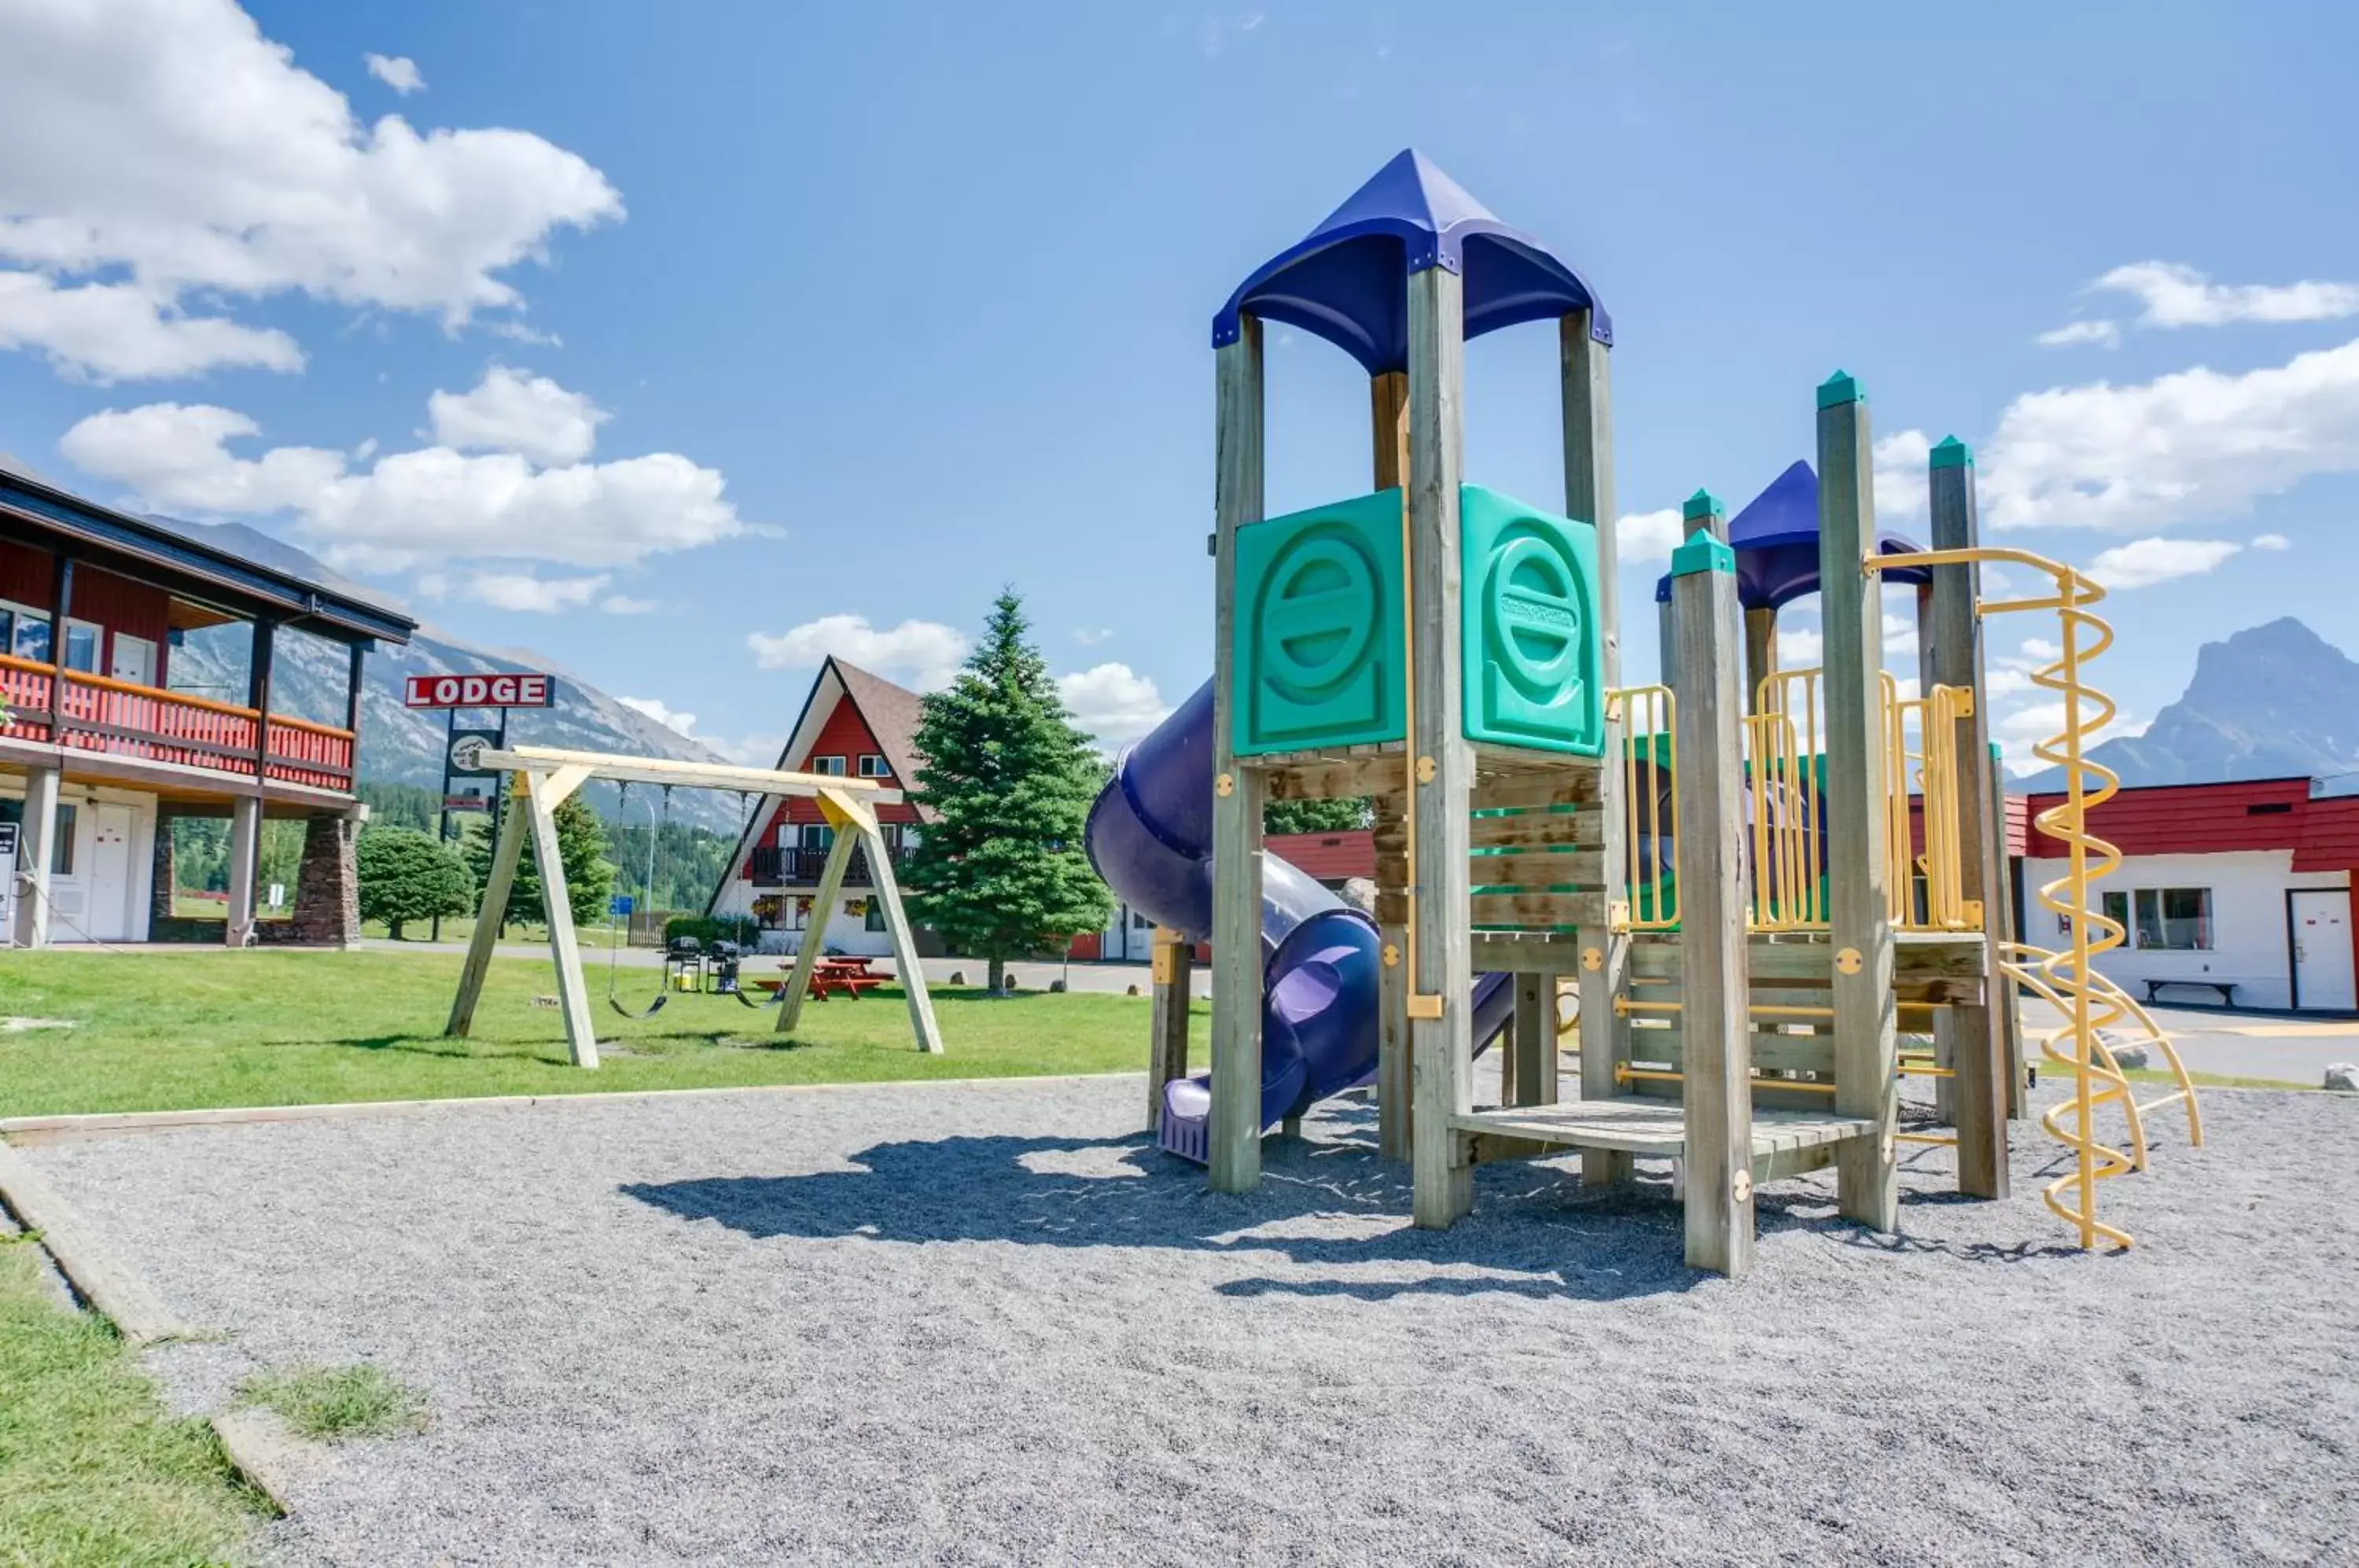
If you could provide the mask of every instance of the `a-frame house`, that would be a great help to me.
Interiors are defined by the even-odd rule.
[[[788,799],[764,818],[748,825],[706,909],[711,915],[752,915],[767,933],[778,931],[780,945],[799,947],[805,933],[817,926],[825,948],[849,954],[885,955],[890,951],[882,914],[872,894],[872,874],[864,852],[854,855],[840,896],[825,912],[811,907],[832,834],[813,800]],[[871,779],[886,789],[914,789],[917,762],[913,743],[920,711],[919,694],[833,657],[822,665],[775,767],[781,770]],[[919,809],[905,803],[884,803],[875,810],[897,870],[915,846],[924,821]],[[935,951],[929,931],[917,933],[922,951]]]

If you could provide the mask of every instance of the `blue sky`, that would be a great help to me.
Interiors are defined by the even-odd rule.
[[[884,6],[414,4],[330,6],[201,0],[19,0],[0,10],[0,96],[25,106],[0,136],[0,448],[102,499],[252,522],[332,559],[466,638],[538,650],[611,691],[692,715],[695,735],[748,756],[774,744],[829,650],[915,682],[939,678],[1004,582],[1026,594],[1051,664],[1107,735],[1131,735],[1210,670],[1211,315],[1232,287],[1403,147],[1416,145],[1504,218],[1542,235],[1588,274],[1614,313],[1619,509],[1644,518],[1704,485],[1736,506],[1810,445],[1812,385],[1840,365],[1865,383],[1896,476],[1922,466],[1908,431],[1976,444],[1993,537],[2109,570],[2121,645],[2097,672],[2138,723],[2179,693],[2201,642],[2287,613],[2359,653],[2350,586],[2359,554],[2359,113],[2347,88],[2359,14],[2329,5],[1991,5],[1975,10],[1605,5]],[[1271,344],[1270,510],[1366,487],[1364,385],[1340,350],[1283,332]],[[1542,503],[1560,501],[1553,332],[1525,327],[1470,350],[1468,476]],[[1651,562],[1625,586],[1629,674],[1652,670]],[[2027,736],[2029,695],[2006,691],[2001,732]],[[1997,626],[1995,654],[2045,628]]]

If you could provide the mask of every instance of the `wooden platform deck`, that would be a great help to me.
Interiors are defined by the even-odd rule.
[[[1678,1159],[1684,1157],[1685,1129],[1682,1106],[1676,1100],[1619,1097],[1534,1106],[1479,1110],[1449,1118],[1452,1131],[1520,1140],[1546,1146],[1620,1152],[1638,1158]],[[1753,1113],[1755,1160],[1759,1164],[1876,1132],[1875,1122],[1812,1111],[1756,1108]]]

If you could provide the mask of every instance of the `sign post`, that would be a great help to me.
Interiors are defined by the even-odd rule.
[[[404,702],[410,710],[446,710],[446,742],[441,808],[438,817],[438,844],[448,844],[452,810],[491,811],[490,830],[496,839],[504,803],[496,786],[488,792],[488,801],[470,790],[464,797],[454,794],[453,779],[496,777],[496,771],[477,767],[473,758],[484,749],[505,749],[507,739],[507,716],[509,709],[552,706],[555,678],[543,672],[495,672],[470,674],[412,675],[406,680]],[[458,717],[461,709],[495,709],[499,714],[496,730],[459,729]],[[429,940],[440,942],[440,915],[432,922]]]

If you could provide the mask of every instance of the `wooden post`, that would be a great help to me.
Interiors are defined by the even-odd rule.
[[[67,650],[75,579],[75,557],[63,551],[57,553],[53,583],[49,656],[52,671],[49,698],[49,743],[54,746],[62,746],[67,683]]]
[[[1777,671],[1777,611],[1773,606],[1744,610],[1745,658],[1744,711],[1749,715],[1760,713],[1764,684]]]
[[[527,828],[522,800],[516,800],[503,812],[484,892],[445,1036],[464,1037],[471,1033],[473,1017],[494,953],[499,930],[507,910]],[[521,794],[524,774],[510,774],[509,794]]]
[[[357,753],[365,659],[368,648],[365,640],[349,644],[348,667],[348,681],[344,725],[353,737],[353,767],[357,775]]]
[[[1930,678],[1939,684],[1965,688],[1973,693],[1973,711],[1956,725],[1962,896],[1981,904],[1985,945],[1984,1001],[1975,1005],[1956,1005],[1936,1012],[1937,1040],[1948,1047],[1957,1134],[1959,1189],[1969,1195],[2003,1200],[2010,1194],[2006,1119],[2008,1066],[2003,1036],[1993,1025],[2001,989],[1996,956],[2004,927],[2004,822],[1994,820],[1978,566],[1962,564],[1934,567],[1929,615],[1922,621]],[[1972,549],[1978,543],[1978,517],[1972,452],[1952,436],[1934,448],[1930,458],[1932,549]]]
[[[1378,981],[1378,1142],[1384,1157],[1408,1161],[1412,1156],[1412,1076],[1406,999],[1409,989],[1401,963],[1380,964]],[[1406,371],[1394,371],[1371,377],[1371,447],[1374,489],[1407,488],[1409,470],[1408,393]],[[1387,812],[1388,797],[1378,797],[1376,825],[1379,942],[1382,950],[1398,958],[1408,948],[1407,927],[1398,917],[1397,891],[1413,880],[1399,847],[1406,824]],[[1398,796],[1398,812],[1407,812],[1410,798],[1405,793]]]
[[[25,791],[16,862],[16,941],[25,948],[40,948],[49,945],[51,870],[55,858],[62,769],[62,763],[54,766],[28,765],[25,774]],[[53,690],[60,680],[53,674]]]
[[[1874,1122],[1870,1134],[1837,1145],[1838,1207],[1846,1218],[1886,1233],[1897,1228],[1897,1192],[1893,1135],[1897,1126],[1897,1052],[1892,934],[1886,898],[1885,739],[1880,685],[1882,660],[1880,580],[1863,570],[1875,540],[1870,420],[1865,397],[1851,376],[1838,372],[1818,389],[1817,449],[1820,485],[1825,779],[1831,940],[1835,951],[1832,983],[1836,1114]]]
[[[790,1032],[799,1023],[818,958],[824,944],[824,931],[831,920],[859,835],[836,826],[812,902],[811,911],[773,1031],[783,1034]]]
[[[1555,975],[1521,972],[1513,976],[1515,990],[1511,1056],[1503,1058],[1503,1071],[1512,1062],[1512,1077],[1503,1083],[1503,1103],[1519,1105],[1554,1105],[1560,1098],[1554,1007]]]
[[[1935,581],[1916,585],[1914,596],[1920,697],[1929,696],[1934,686],[1944,681],[1936,661]],[[1934,1065],[1945,1073],[1955,1073],[1957,1021],[1951,1008],[1943,1007],[1933,1010],[1930,1040]],[[1935,1120],[1954,1127],[1957,1116],[1957,1086],[1953,1076],[1942,1076],[1931,1080]],[[1925,833],[1930,833],[1930,817],[1924,812],[1924,783],[1912,779],[1919,802],[1918,819]],[[1970,867],[1963,872],[1962,880],[1970,888],[1975,879]],[[1962,820],[1972,810],[1961,800],[1962,839],[1964,833]],[[1931,574],[1937,581],[1942,570],[1956,572],[1962,568],[1935,569]],[[1930,708],[1920,710],[1920,726],[1930,716]],[[1904,901],[1913,898],[1913,889],[1904,892]],[[1925,848],[1930,855],[1931,844],[1928,836]],[[1930,735],[1919,744],[1930,746]],[[1970,890],[1963,897],[1977,896]]]
[[[1214,799],[1213,812],[1214,900],[1210,1181],[1217,1192],[1245,1192],[1257,1185],[1261,1173],[1262,856],[1264,780],[1260,773],[1240,767],[1234,753],[1234,681],[1236,531],[1264,517],[1264,384],[1260,322],[1246,315],[1238,338],[1216,350]]]
[[[1738,618],[1734,554],[1721,539],[1701,533],[1675,551],[1671,570],[1680,639],[1674,746],[1680,764],[1673,779],[1680,832],[1677,843],[1683,1065],[1685,1254],[1688,1265],[1736,1277],[1751,1267],[1754,1247],[1752,1096],[1745,915],[1745,803],[1736,647]]]
[[[1188,1074],[1189,1062],[1190,995],[1192,984],[1192,949],[1179,931],[1158,926],[1154,932],[1152,953],[1152,1032],[1148,1078],[1148,1129],[1159,1130],[1166,1086]]]
[[[865,846],[872,873],[872,893],[880,905],[917,1047],[923,1053],[943,1054],[945,1048],[931,1004],[929,991],[912,930],[907,918],[887,846],[876,819],[864,804],[824,790],[818,796],[822,811],[839,823],[839,833],[853,835]]]
[[[599,1065],[597,1043],[567,889],[553,811],[588,777],[585,769],[566,767],[546,776],[527,770],[526,802],[563,1018],[572,1062],[577,1066],[593,1069]]]
[[[257,872],[263,801],[258,794],[234,796],[232,804],[232,823],[228,860],[224,940],[228,947],[241,948],[253,942],[255,935]]]
[[[1622,683],[1618,611],[1618,546],[1613,463],[1609,348],[1591,310],[1569,312],[1560,321],[1561,412],[1567,515],[1596,528],[1598,566],[1596,613],[1602,622],[1601,680],[1609,691]],[[1607,1100],[1617,1094],[1614,1066],[1628,1047],[1628,1021],[1614,1006],[1628,995],[1627,890],[1619,885],[1626,861],[1625,788],[1625,727],[1609,707],[1598,784],[1603,863],[1606,869],[1608,918],[1605,930],[1581,932],[1579,1035],[1582,1099]],[[1631,1161],[1626,1154],[1595,1151],[1581,1156],[1583,1182],[1602,1185],[1627,1179]]]
[[[1995,931],[2001,946],[2017,940],[2013,865],[2009,845],[2005,771],[1995,745],[1986,752],[1991,800],[1992,845],[1996,869],[1985,908],[1986,916],[1995,912],[1995,924],[1986,923],[1985,931]],[[2006,1081],[2006,1116],[2012,1121],[2024,1116],[2025,1070],[2018,991],[2015,982],[2003,972],[1996,951],[1992,957],[1993,1002]]]
[[[1409,810],[1416,834],[1409,869],[1414,898],[1408,915],[1416,958],[1407,977],[1412,1078],[1414,1222],[1423,1228],[1447,1228],[1472,1207],[1472,1170],[1463,1140],[1449,1119],[1472,1111],[1470,800],[1474,768],[1462,718],[1460,495],[1463,338],[1462,280],[1457,273],[1433,266],[1408,278],[1408,326],[1410,451],[1406,515],[1409,539],[1410,652]]]

